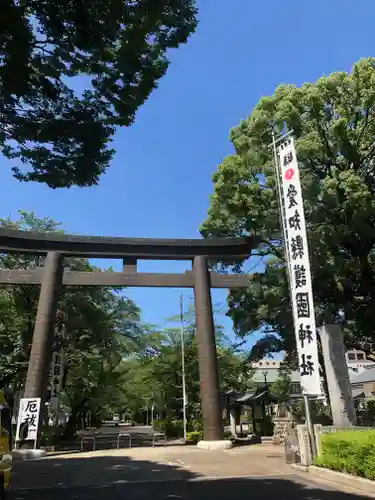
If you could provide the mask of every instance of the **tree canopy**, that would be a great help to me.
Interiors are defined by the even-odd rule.
[[[120,396],[123,386],[123,358],[139,348],[140,331],[137,321],[139,310],[131,300],[111,289],[97,287],[92,289],[82,288],[73,289],[65,288],[59,302],[59,309],[54,348],[58,353],[63,348],[64,356],[64,402],[70,411],[73,431],[77,423],[78,414],[84,414],[90,411],[96,417],[120,405]],[[11,387],[15,391],[22,391],[25,380],[33,335],[39,294],[39,286],[2,286],[0,290],[0,387]],[[60,230],[59,224],[48,218],[40,219],[34,213],[20,212],[19,220],[0,219],[0,226],[26,230],[49,232]],[[29,254],[23,255],[0,254],[0,267],[8,269],[26,269],[42,265],[41,259]],[[67,263],[71,269],[86,271],[96,270],[84,259],[69,258]]]
[[[51,187],[89,186],[97,183],[101,174],[107,169],[114,152],[109,146],[116,126],[128,126],[133,122],[136,111],[146,100],[166,72],[169,64],[167,53],[186,41],[197,26],[195,0],[139,0],[130,2],[126,0],[58,0],[51,2],[44,0],[2,0],[0,24],[0,93],[1,103],[0,148],[5,157],[18,161],[12,169],[17,180],[42,182]],[[84,92],[76,91],[77,76],[80,88],[84,82]],[[26,170],[19,167],[26,164]]]
[[[167,419],[182,419],[182,406],[183,400],[182,379],[181,330],[174,325],[178,322],[178,317],[171,317],[168,321],[169,325],[162,329],[150,328],[143,338],[144,345],[135,358],[129,360],[128,380],[125,391],[128,395],[129,409],[135,410],[152,406]],[[186,383],[187,409],[189,420],[200,420],[200,387],[197,345],[195,335],[195,320],[194,311],[191,307],[184,314],[184,344]],[[216,337],[220,384],[221,391],[225,392],[233,389],[240,391],[248,381],[245,371],[244,358],[231,345],[227,343],[220,324],[216,323]]]
[[[375,110],[375,59],[369,58],[358,61],[350,73],[336,72],[300,87],[293,85],[280,85],[271,96],[262,98],[250,115],[231,131],[231,139],[236,151],[221,163],[213,177],[214,189],[207,217],[201,227],[203,236],[265,235],[262,245],[252,254],[257,268],[252,277],[247,291],[233,291],[229,299],[229,314],[233,319],[238,333],[244,336],[260,330],[264,335],[254,346],[253,355],[258,358],[270,352],[285,350],[292,355],[295,345],[279,218],[271,144],[272,132],[279,134],[288,129],[294,132],[302,182],[313,279],[313,288],[318,326],[322,321],[344,322],[347,343],[365,349],[369,356],[375,351],[375,337],[372,318],[373,301],[375,296]]]

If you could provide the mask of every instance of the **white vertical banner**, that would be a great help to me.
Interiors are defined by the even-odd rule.
[[[21,398],[19,408],[16,431],[16,442],[22,441],[26,441],[33,440],[35,445],[37,438],[38,432],[40,411],[41,405],[41,398]]]
[[[302,389],[303,394],[316,396],[321,395],[321,384],[319,364],[315,317],[307,236],[303,204],[303,199],[298,164],[293,137],[289,137],[280,143],[277,149],[279,164],[278,170],[281,177],[281,186],[283,207],[282,214],[286,231],[286,245],[290,278],[290,284],[295,333],[296,338]]]

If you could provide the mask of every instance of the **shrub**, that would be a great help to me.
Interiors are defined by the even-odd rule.
[[[156,431],[165,433],[166,437],[175,438],[182,437],[184,433],[183,430],[183,420],[155,420],[153,423],[153,429]]]
[[[375,399],[372,399],[367,402],[367,409],[369,413],[371,416],[375,416]]]
[[[321,455],[316,458],[315,464],[319,466],[338,471],[346,472],[351,474],[373,480],[375,480],[375,430],[369,431],[340,431],[336,433],[330,433],[322,436],[321,441],[321,447],[322,451]]]
[[[331,426],[333,421],[332,419],[333,418],[328,415],[320,414],[322,415],[318,415],[314,416],[313,421],[314,424],[319,424],[323,426]]]
[[[234,437],[232,434],[232,432],[228,430],[229,431],[225,431],[224,434],[224,439],[230,439]]]
[[[156,431],[165,433],[167,437],[174,438],[183,437],[184,433],[183,424],[183,420],[168,420],[155,420],[153,423],[153,429]],[[187,430],[190,434],[196,432],[201,433],[203,430],[203,425],[202,420],[197,419],[187,420]]]
[[[152,425],[154,431],[163,432],[165,432],[167,421],[165,420],[154,420]]]
[[[62,429],[58,427],[46,427],[42,429],[41,436],[41,446],[52,446],[56,445],[61,441],[62,437]]]
[[[198,431],[191,431],[193,432],[188,432],[186,436],[186,443],[189,444],[195,444],[202,439],[202,433]]]
[[[188,420],[187,425],[188,431],[193,432],[202,432],[203,430],[203,423],[201,419],[190,419],[192,420]]]

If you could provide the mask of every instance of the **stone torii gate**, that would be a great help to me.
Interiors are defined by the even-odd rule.
[[[6,229],[0,229],[0,252],[42,255],[46,256],[44,267],[27,270],[0,270],[0,285],[41,285],[40,294],[25,388],[24,397],[36,397],[45,399],[52,356],[52,351],[58,302],[63,286],[167,287],[194,288],[196,320],[196,331],[200,376],[200,391],[203,417],[204,441],[200,443],[202,447],[220,447],[220,442],[225,446],[220,400],[218,370],[210,288],[246,288],[248,284],[248,275],[223,275],[208,271],[208,261],[231,260],[231,258],[246,258],[259,243],[261,238],[157,239],[89,236],[30,232]],[[123,272],[74,272],[64,268],[64,256],[73,257],[123,259]],[[182,274],[160,273],[137,273],[137,260],[192,260],[192,271],[186,271]]]

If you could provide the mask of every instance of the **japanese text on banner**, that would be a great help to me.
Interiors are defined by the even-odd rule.
[[[286,243],[289,260],[289,269],[295,332],[299,361],[302,391],[306,395],[321,395],[321,387],[316,332],[315,318],[307,238],[301,185],[298,165],[293,138],[288,137],[278,148],[279,168],[281,179],[282,196],[284,207],[283,211],[284,225],[286,229]]]
[[[16,441],[22,441],[31,440],[36,441],[38,432],[41,398],[21,398],[20,403],[17,423],[16,436]]]

